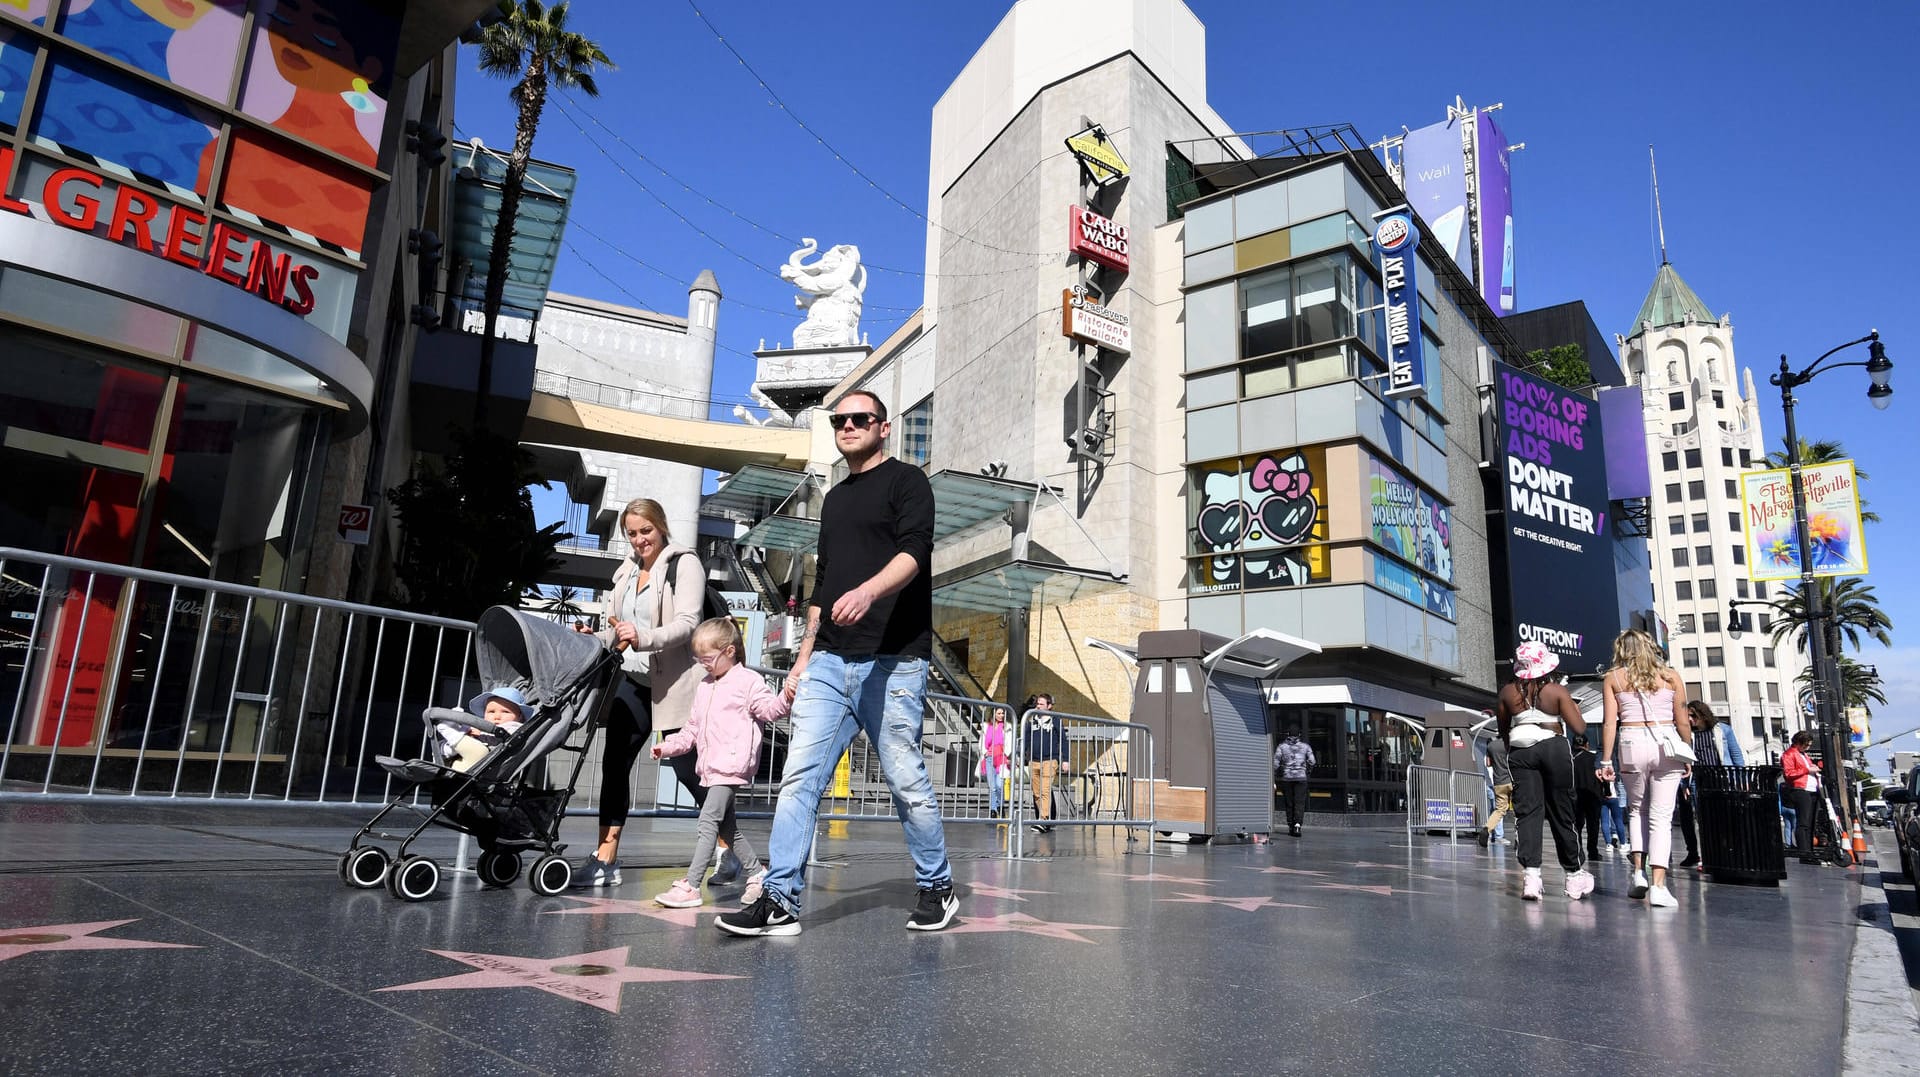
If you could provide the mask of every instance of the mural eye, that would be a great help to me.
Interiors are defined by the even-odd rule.
[[[1212,505],[1202,509],[1197,526],[1201,538],[1212,548],[1226,548],[1237,544],[1243,529],[1244,506],[1237,503],[1229,505]]]

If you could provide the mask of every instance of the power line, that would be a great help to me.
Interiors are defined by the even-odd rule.
[[[846,157],[798,115],[700,10],[696,0],[687,0],[689,7],[698,19],[772,100],[773,104],[806,133],[810,135],[838,161],[887,199],[929,225],[962,240],[993,251],[1022,257],[1049,259],[1064,256],[1065,251],[1047,252],[1016,250],[998,246],[946,228],[894,194]]]

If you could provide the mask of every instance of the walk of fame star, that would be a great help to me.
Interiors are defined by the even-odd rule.
[[[1087,943],[1096,941],[1082,936],[1077,932],[1099,930],[1109,931],[1122,929],[1117,926],[1067,923],[1044,921],[1024,913],[1016,912],[992,917],[956,917],[956,925],[947,929],[943,934],[952,935],[975,933],[1017,933]]]
[[[1211,880],[1165,875],[1152,872],[1141,874],[1130,874],[1118,872],[1103,872],[1108,876],[1122,879],[1131,882],[1164,882],[1195,886],[1203,886],[1214,885]]]
[[[379,989],[384,992],[519,987],[531,987],[564,999],[590,1004],[609,1012],[619,1013],[621,986],[627,983],[645,983],[737,979],[742,977],[626,965],[629,947],[623,947],[546,959],[504,955],[436,950],[427,951],[469,965],[478,971]]]
[[[974,896],[1023,902],[1027,899],[1023,895],[1044,895],[1054,893],[1048,891],[1008,888],[972,882],[968,887],[970,896]]]
[[[1227,906],[1245,912],[1251,912],[1263,908],[1294,908],[1311,909],[1319,907],[1278,902],[1268,896],[1228,897],[1214,895],[1182,893],[1175,897],[1156,899],[1163,903],[1192,903]]]
[[[1409,890],[1395,890],[1391,885],[1373,885],[1338,883],[1313,883],[1313,888],[1346,890],[1365,892],[1383,896],[1391,896],[1397,893],[1413,893]]]
[[[678,926],[691,928],[697,926],[699,917],[709,910],[705,907],[683,908],[665,908],[649,900],[576,897],[569,897],[568,900],[583,902],[578,906],[569,908],[546,910],[545,915],[642,915]]]
[[[75,923],[0,929],[0,962],[30,953],[52,951],[182,948],[200,948],[190,945],[127,939],[97,937],[96,933],[136,922],[133,918],[97,922]]]
[[[1247,869],[1264,874],[1283,874],[1322,877],[1327,876],[1327,872],[1316,871],[1275,866],[1257,868],[1251,867]]]

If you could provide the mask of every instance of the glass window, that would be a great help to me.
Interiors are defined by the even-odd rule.
[[[1779,685],[1775,682],[1770,682],[1766,684],[1766,696],[1769,703],[1779,703]]]
[[[1235,283],[1229,281],[1188,291],[1185,300],[1186,370],[1204,369],[1232,362],[1241,356],[1236,347],[1238,316],[1235,306],[1237,296]]]
[[[1729,498],[1736,499],[1740,497],[1738,489],[1737,480],[1731,479],[1726,479],[1724,485],[1725,495]]]
[[[1678,483],[1669,483],[1665,485],[1666,499],[1670,502],[1678,502],[1682,500],[1682,486]]]
[[[1731,546],[1732,563],[1736,565],[1745,565],[1745,551],[1744,546],[1740,545]]]
[[[1705,498],[1705,482],[1697,479],[1687,484],[1688,492],[1688,496],[1693,499],[1700,500]]]
[[[116,59],[222,103],[227,101],[240,44],[245,0],[200,0],[194,3],[132,4],[123,5],[101,2],[70,12],[62,25],[62,34]],[[144,18],[140,13],[167,12],[165,20],[158,13]]]
[[[933,396],[929,397],[900,415],[894,425],[899,437],[898,457],[905,462],[923,468],[930,462],[933,415]]]
[[[1690,667],[1697,666],[1699,662],[1699,648],[1688,647],[1681,650],[1681,663],[1683,667]]]
[[[1673,411],[1684,411],[1686,406],[1684,395],[1681,393],[1669,393],[1669,408]]]
[[[1749,449],[1743,448],[1739,450],[1739,459],[1741,468],[1747,468],[1751,466],[1752,460],[1752,456]]]
[[[1744,653],[1745,664],[1750,667],[1758,666],[1758,659],[1757,648],[1753,647],[1745,647]]]
[[[1662,452],[1661,461],[1663,471],[1670,472],[1679,468],[1679,460],[1678,453],[1673,451]]]
[[[1185,225],[1184,242],[1187,252],[1198,252],[1229,243],[1232,239],[1233,198],[1220,198],[1208,204],[1188,208],[1184,215]]]
[[[1709,698],[1712,703],[1725,703],[1728,699],[1726,682],[1711,682],[1709,686]]]
[[[1299,341],[1302,345],[1324,343],[1352,335],[1351,294],[1343,304],[1340,283],[1347,258],[1343,255],[1315,257],[1292,265],[1297,297],[1295,309],[1298,313]]]
[[[1698,468],[1702,466],[1701,452],[1698,448],[1684,450],[1684,460],[1686,468]]]
[[[1320,348],[1293,357],[1295,385],[1301,388],[1345,379],[1349,376],[1345,350],[1339,347]]]
[[[1702,685],[1698,682],[1686,682],[1686,688],[1687,694],[1689,699],[1700,699],[1704,698],[1702,692]]]
[[[1743,576],[1736,579],[1736,597],[1744,599],[1751,597],[1749,593],[1749,583]]]
[[[1714,408],[1723,408],[1725,405],[1724,395],[1722,391],[1718,390],[1713,390],[1711,396]]]
[[[1684,535],[1686,532],[1686,521],[1684,517],[1676,516],[1669,519],[1669,529],[1671,535]]]
[[[1691,529],[1695,532],[1704,532],[1708,530],[1708,517],[1705,512],[1692,514],[1691,523]]]
[[[1674,567],[1686,567],[1688,564],[1688,550],[1684,547],[1676,547],[1672,552],[1672,558]]]
[[[34,40],[28,36],[6,29],[4,23],[0,23],[0,128],[11,131],[16,127],[37,52]]]
[[[1297,254],[1305,254],[1337,247],[1343,244],[1347,217],[1342,213],[1299,224],[1290,229],[1291,249]]]
[[[1730,467],[1734,466],[1733,449],[1723,446],[1720,452],[1723,466]]]
[[[1701,616],[1701,630],[1705,633],[1716,633],[1720,631],[1720,614],[1716,612],[1707,612]]]
[[[1728,514],[1728,521],[1730,530],[1737,532],[1741,530],[1741,525],[1740,512],[1731,510]]]
[[[1707,647],[1706,652],[1706,663],[1708,667],[1724,667],[1724,653],[1721,647]]]
[[[1675,583],[1676,598],[1683,601],[1692,599],[1692,583],[1688,580],[1680,580]]]
[[[1770,615],[1764,613],[1759,615],[1758,619],[1759,631],[1768,634],[1771,630],[1771,619]]]
[[[1240,283],[1241,297],[1242,357],[1251,357],[1286,350],[1295,344],[1291,311],[1292,295],[1292,272],[1284,267],[1245,278]]]
[[[1694,630],[1695,619],[1693,614],[1680,614],[1677,619],[1677,623],[1676,632],[1683,634],[1691,634]]]
[[[1285,227],[1288,222],[1288,183],[1277,182],[1234,196],[1235,221],[1234,238],[1245,239]]]
[[[1699,581],[1698,595],[1703,599],[1713,599],[1717,597],[1717,589],[1716,580],[1712,578],[1704,578]]]
[[[1702,566],[1713,564],[1712,550],[1710,546],[1703,545],[1695,547],[1694,556],[1694,564]]]
[[[1750,681],[1747,684],[1747,698],[1749,702],[1758,703],[1762,697],[1760,682]]]
[[[1244,396],[1249,399],[1293,389],[1292,364],[1288,358],[1278,358],[1249,363],[1244,371]]]
[[[1768,598],[1769,586],[1767,582],[1761,581],[1754,584],[1755,597],[1763,600]]]
[[[137,174],[201,195],[206,192],[218,122],[211,114],[183,106],[177,94],[148,85],[78,57],[56,57],[49,63],[34,134],[61,147],[125,166]],[[284,217],[262,212],[271,219],[284,221]]]

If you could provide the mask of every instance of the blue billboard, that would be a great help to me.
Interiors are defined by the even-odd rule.
[[[1402,183],[1410,205],[1457,266],[1471,278],[1474,274],[1473,244],[1468,224],[1466,165],[1461,125],[1455,119],[1407,133],[1402,142]]]
[[[1379,259],[1385,299],[1388,375],[1385,395],[1392,397],[1425,396],[1424,356],[1417,291],[1419,233],[1411,212],[1403,206],[1376,214],[1373,241]]]

